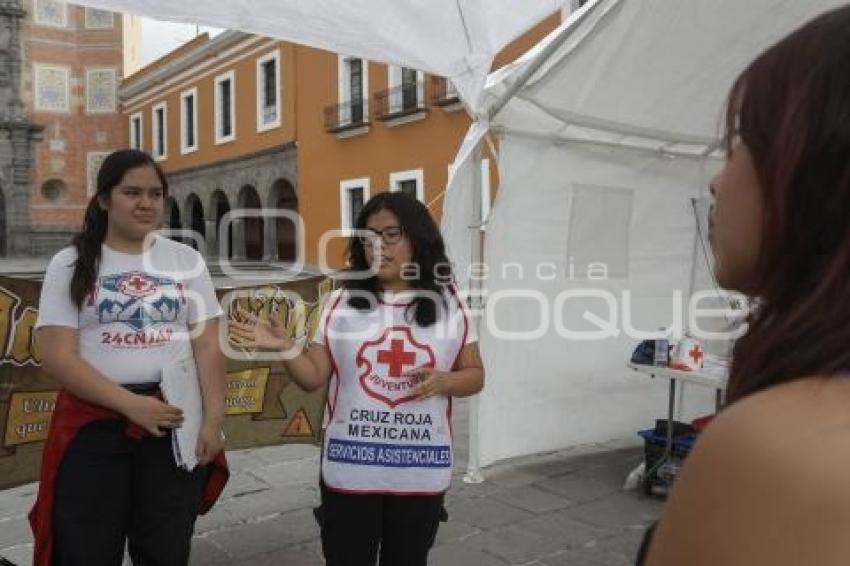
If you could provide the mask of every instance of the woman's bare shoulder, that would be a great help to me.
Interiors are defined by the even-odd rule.
[[[703,434],[689,457],[667,504],[648,562],[651,566],[721,564],[768,564],[779,566],[809,563],[845,565],[850,554],[850,541],[846,537],[850,524],[850,399],[850,381],[842,378],[807,378],[772,388],[745,398],[722,412]]]

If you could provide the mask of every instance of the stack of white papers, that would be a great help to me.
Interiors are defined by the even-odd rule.
[[[196,365],[193,357],[167,366],[162,370],[161,388],[165,401],[169,404],[182,409],[184,419],[182,425],[172,431],[172,444],[175,461],[177,465],[191,472],[198,463],[196,454],[197,442],[203,419],[203,407]]]

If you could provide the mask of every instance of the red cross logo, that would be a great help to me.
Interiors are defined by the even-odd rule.
[[[401,325],[388,328],[376,339],[362,343],[355,358],[357,366],[363,371],[358,378],[365,394],[393,408],[415,399],[414,391],[418,383],[416,376],[405,376],[404,371],[413,367],[435,367],[437,360],[433,350],[429,345],[418,342],[414,336],[410,327]]]
[[[137,274],[132,276],[128,282],[128,285],[132,286],[138,293],[147,286],[148,282]]]
[[[156,282],[146,277],[139,273],[130,273],[125,279],[120,281],[119,290],[126,295],[137,297],[145,297],[151,295],[156,292],[157,288]]]
[[[695,363],[699,364],[703,357],[703,353],[699,346],[694,346],[692,350],[689,352],[689,356],[693,359]]]
[[[378,363],[389,366],[389,376],[394,377],[401,377],[404,366],[411,366],[415,365],[416,359],[416,352],[405,351],[404,341],[400,339],[392,339],[390,350],[383,350],[379,351],[377,357]]]

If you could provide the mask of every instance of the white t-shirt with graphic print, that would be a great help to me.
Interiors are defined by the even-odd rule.
[[[87,297],[81,309],[77,308],[70,297],[70,284],[78,252],[72,247],[63,249],[53,257],[47,269],[42,287],[36,328],[47,326],[62,326],[79,329],[79,351],[82,358],[111,380],[123,384],[159,382],[162,368],[169,364],[185,359],[192,353],[188,330],[190,325],[220,316],[223,312],[217,299],[212,281],[202,256],[189,246],[158,236],[146,254],[129,254],[117,251],[103,244],[100,266],[94,292]]]

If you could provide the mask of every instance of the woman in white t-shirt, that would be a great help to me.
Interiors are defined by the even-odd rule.
[[[88,205],[82,230],[73,240],[73,245],[57,253],[49,264],[43,284],[36,328],[44,369],[62,385],[45,448],[38,497],[30,518],[35,536],[35,565],[121,565],[126,542],[133,562],[139,564],[186,565],[196,515],[210,506],[227,479],[221,430],[224,416],[225,366],[218,339],[217,320],[222,312],[203,258],[192,248],[154,234],[160,223],[167,186],[165,176],[150,156],[140,151],[126,150],[109,154],[98,172],[96,193]],[[198,466],[191,471],[176,467],[170,432],[182,424],[181,410],[162,401],[158,387],[163,369],[195,357],[203,403],[203,421],[197,443]]]
[[[331,381],[321,467],[322,505],[318,511],[324,555],[329,566],[374,566],[379,558],[382,566],[424,566],[444,512],[443,497],[449,486],[452,472],[451,398],[469,396],[481,390],[484,379],[474,328],[452,283],[452,272],[439,231],[424,204],[402,193],[381,193],[370,200],[360,213],[349,249],[349,268],[342,275],[342,289],[330,295],[310,349],[285,361],[291,377],[305,389],[314,390]],[[231,322],[231,339],[240,346],[295,353],[295,344],[280,326],[247,315],[243,322]]]

